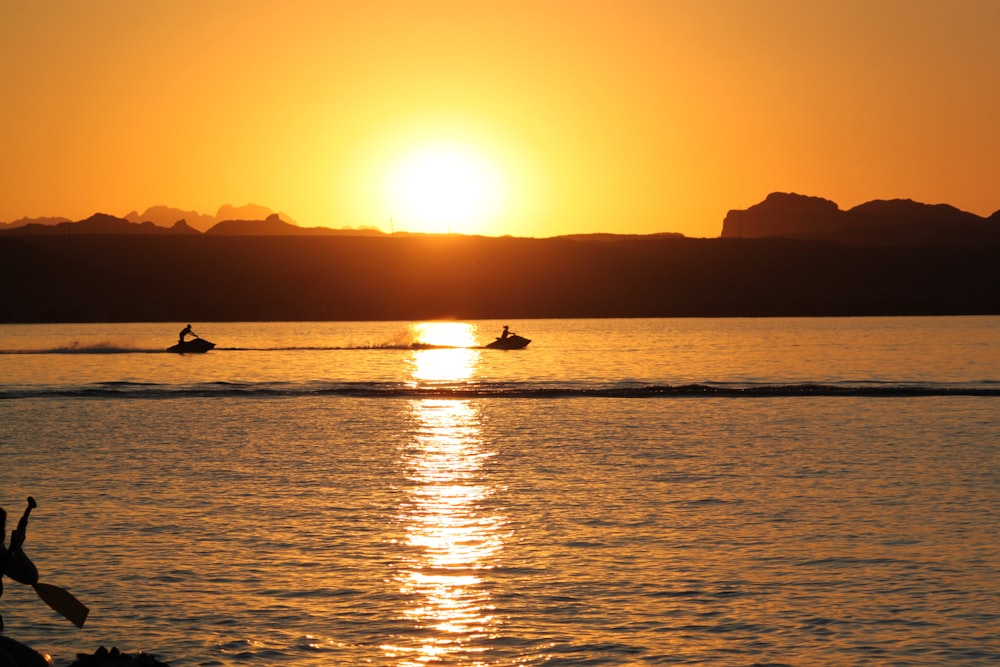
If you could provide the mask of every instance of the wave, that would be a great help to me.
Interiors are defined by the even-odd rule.
[[[486,382],[451,384],[382,382],[243,383],[221,382],[176,385],[130,382],[109,382],[74,386],[0,387],[0,399],[51,398],[124,398],[149,399],[216,397],[275,398],[311,397],[477,399],[490,398],[551,399],[570,398],[613,398],[630,399],[675,398],[880,397],[890,398],[961,396],[1000,397],[1000,382],[987,381],[973,384],[864,382],[853,383],[702,383],[677,385],[620,383],[598,384],[571,384],[528,382],[490,383]]]

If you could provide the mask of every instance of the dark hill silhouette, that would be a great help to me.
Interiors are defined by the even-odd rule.
[[[940,245],[995,243],[1000,241],[1000,211],[986,219],[945,204],[929,205],[907,199],[875,200],[844,211],[830,200],[791,193],[772,193],[762,202],[743,210],[731,210],[724,219],[722,238],[765,238],[774,237],[831,241],[863,246]]]
[[[216,215],[202,214],[193,210],[188,211],[161,205],[150,207],[141,214],[133,210],[120,219],[135,224],[150,222],[156,226],[168,229],[173,227],[177,222],[184,220],[189,228],[195,231],[202,232],[222,221],[240,219],[263,220],[275,213],[266,207],[253,204],[237,206],[227,204],[220,207]],[[67,217],[45,217],[43,218],[24,218],[8,223],[0,222],[0,230],[5,230],[23,227],[33,224],[50,226],[72,221]],[[278,213],[280,218],[294,225],[294,221],[283,213]],[[129,229],[121,233],[135,233],[135,230]],[[102,230],[95,233],[107,233]],[[78,232],[87,231],[79,228]]]
[[[122,280],[117,271],[95,266],[92,258],[59,251],[18,237],[0,237],[0,277],[7,290],[0,313],[3,322],[43,322],[142,321],[148,318],[158,319],[159,299],[151,300],[141,287],[134,289],[128,280]],[[60,237],[62,244],[75,243],[76,238]],[[57,236],[47,235],[28,238],[54,240]],[[109,238],[91,234],[88,238],[98,240]]]
[[[254,204],[249,204],[241,206],[236,206],[229,204],[225,204],[219,208],[215,216],[216,223],[227,220],[236,220],[240,219],[259,220],[265,219],[276,213],[267,207]],[[279,217],[288,222],[295,223],[287,216],[279,213]]]
[[[416,320],[448,317],[463,318],[768,316],[1000,314],[1000,244],[878,247],[786,239],[705,239],[624,237],[617,239],[540,239],[449,236],[263,236],[192,234],[128,234],[16,235],[0,234],[0,279],[6,287],[0,318],[3,322],[150,321]]]
[[[264,220],[225,220],[218,223],[206,231],[206,235],[225,236],[298,236],[302,235],[313,236],[321,235],[325,236],[338,235],[382,233],[375,231],[339,230],[323,227],[303,228],[281,220],[278,214],[271,214]]]
[[[203,231],[209,228],[217,222],[214,216],[203,214],[193,210],[187,211],[179,209],[160,205],[147,208],[144,213],[140,214],[134,210],[123,217],[130,222],[137,223],[149,221],[159,226],[169,228],[182,219],[194,231]]]
[[[193,231],[186,224],[180,227],[168,228],[160,227],[148,221],[139,223],[132,223],[125,219],[102,213],[96,213],[87,219],[75,222],[60,222],[56,224],[43,224],[33,223],[15,228],[2,230],[2,233],[10,235],[163,235],[175,233],[189,233]]]
[[[269,236],[280,235],[289,236],[298,234],[301,230],[295,226],[281,220],[277,214],[273,214],[262,220],[226,220],[219,222],[204,233],[211,235],[260,235]]]
[[[180,219],[170,227],[171,232],[179,234],[196,235],[201,233],[196,229],[192,228],[185,219]]]
[[[151,221],[135,222],[98,212],[87,219],[75,222],[60,222],[56,224],[42,224],[34,223],[0,230],[0,235],[28,236],[41,235],[90,235],[94,234],[109,235],[173,235],[177,234],[198,235],[203,234],[188,224],[185,219],[178,220],[169,227],[160,226]],[[219,236],[325,236],[384,235],[381,231],[374,229],[335,229],[324,227],[304,228],[282,221],[277,214],[272,214],[265,220],[225,220],[216,224],[204,233]]]
[[[22,227],[30,224],[43,225],[52,225],[64,222],[70,222],[70,218],[58,217],[49,217],[29,218],[25,217],[9,222],[0,222],[0,230]]]
[[[254,204],[239,206],[225,204],[219,208],[215,215],[202,214],[196,211],[186,211],[179,209],[160,205],[148,208],[141,214],[135,211],[131,212],[124,217],[131,222],[137,222],[150,221],[159,226],[170,227],[176,222],[183,219],[187,222],[189,226],[199,231],[204,232],[221,222],[232,220],[263,220],[276,213],[267,207]],[[282,219],[294,225],[294,221],[285,214],[276,214]]]
[[[595,233],[560,235],[557,238],[585,241],[596,241],[613,242],[625,239],[645,239],[684,238],[684,234],[668,232],[663,232],[646,235],[634,234]]]
[[[649,235],[586,234],[544,239],[408,234],[298,227],[271,213],[263,220],[237,219],[220,222],[204,234],[180,219],[171,228],[99,214],[75,223],[33,224],[0,231],[0,278],[5,286],[0,322],[302,320],[412,320],[448,317],[471,318],[1000,314],[1000,211],[985,219],[945,205],[932,206],[906,200],[872,201],[845,212],[830,200],[776,192],[756,206],[728,213],[720,239],[690,239],[674,234]]]
[[[776,192],[769,195],[763,201],[744,210],[730,210],[724,219],[721,238],[781,238],[828,241],[863,246],[924,245],[974,245],[1000,242],[1000,210],[984,218],[945,204],[929,205],[906,199],[874,200],[845,211],[832,201],[818,197]],[[100,213],[78,222],[71,222],[64,218],[23,218],[12,223],[0,223],[0,233],[31,234],[117,234],[208,233],[212,235],[242,236],[249,235],[274,236],[293,235],[314,236],[365,235],[384,236],[383,232],[375,227],[359,228],[300,227],[283,215],[261,206],[250,204],[238,207],[224,204],[214,216],[162,206],[151,207],[142,214],[132,211],[124,219]],[[636,235],[599,233],[567,235],[568,239],[612,242]],[[662,237],[682,238],[681,234],[665,233],[638,236],[647,239]],[[395,236],[437,236],[399,232]]]

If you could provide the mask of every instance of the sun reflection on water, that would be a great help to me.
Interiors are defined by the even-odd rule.
[[[411,326],[411,333],[415,347],[411,358],[412,370],[411,375],[413,383],[428,382],[455,383],[470,379],[479,360],[480,351],[477,347],[475,325],[459,322],[422,322]]]
[[[471,401],[451,399],[422,399],[409,402],[415,433],[400,455],[407,482],[398,517],[404,532],[408,555],[399,562],[394,579],[409,602],[401,616],[413,626],[413,635],[383,646],[386,656],[397,658],[401,667],[412,667],[440,662],[473,666],[487,664],[488,640],[498,634],[499,627],[485,575],[496,563],[505,541],[505,519],[489,505],[496,488],[488,478],[485,466],[494,453],[482,438],[479,407]],[[414,351],[413,380],[459,382],[473,375],[476,350],[460,349],[424,349]]]

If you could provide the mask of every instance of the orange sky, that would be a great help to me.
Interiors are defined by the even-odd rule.
[[[283,212],[303,226],[370,226],[419,231],[454,232],[535,236],[595,232],[644,233],[671,231],[702,237],[718,237],[726,210],[750,206],[776,190],[828,197],[845,208],[876,198],[910,198],[987,215],[1000,208],[1000,39],[1000,3],[996,0],[500,0],[272,0],[0,0],[0,221],[43,216],[86,217],[97,211],[118,215],[160,204],[212,214],[223,204],[257,203]],[[391,175],[428,150],[474,157],[406,185],[426,197],[464,191],[471,201],[454,210],[392,197]]]

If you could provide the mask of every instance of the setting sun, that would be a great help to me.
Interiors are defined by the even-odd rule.
[[[498,215],[501,204],[501,180],[496,168],[484,157],[468,147],[450,144],[431,144],[416,149],[399,159],[387,172],[384,194],[390,215],[397,230],[430,233],[480,233]]]

